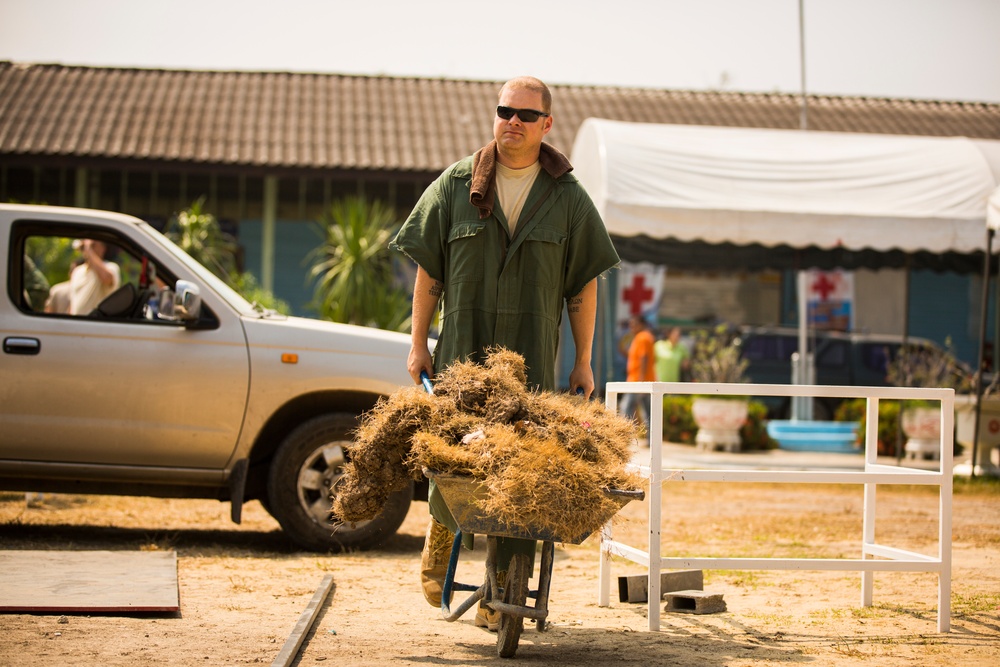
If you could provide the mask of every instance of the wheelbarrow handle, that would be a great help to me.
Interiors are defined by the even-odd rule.
[[[644,491],[640,489],[630,490],[626,489],[606,488],[604,490],[607,495],[627,497],[636,500],[643,500],[645,496]]]
[[[428,394],[434,394],[433,385],[430,378],[428,374],[424,369],[420,373],[420,378],[423,385],[425,389]]]

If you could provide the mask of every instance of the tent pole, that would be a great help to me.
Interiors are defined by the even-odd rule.
[[[984,259],[980,330],[980,340],[978,356],[978,370],[976,376],[976,394],[974,428],[970,477],[975,479],[976,471],[982,404],[984,364],[985,356],[986,322],[988,315],[988,300],[992,242],[994,230],[988,227],[986,238],[986,251]]]
[[[988,387],[992,384],[992,379],[997,376],[998,362],[998,351],[1000,351],[1000,282],[998,282],[998,287],[989,292],[992,300],[993,316],[992,321],[993,333],[992,337],[988,337],[984,346],[984,357],[983,364],[989,368],[992,372],[991,381],[984,384],[984,396]],[[990,270],[992,275],[994,261],[990,255]],[[993,229],[994,237],[997,230]],[[994,279],[991,274],[991,281]]]
[[[908,345],[910,307],[909,303],[911,287],[911,255],[905,255],[904,278],[904,298],[903,315],[902,348]],[[895,448],[896,462],[897,466],[901,465],[903,454],[904,440],[903,435],[902,422],[903,404],[900,402],[897,421],[896,437]]]

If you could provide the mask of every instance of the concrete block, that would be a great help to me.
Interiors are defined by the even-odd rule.
[[[676,612],[698,614],[706,614],[726,611],[726,605],[722,594],[708,592],[701,590],[686,590],[667,593],[662,597],[667,601],[664,611],[669,612]]]
[[[703,570],[678,570],[660,573],[660,588],[661,596],[664,592],[684,590],[703,590]],[[634,575],[618,578],[619,592],[619,598],[621,602],[632,602],[639,603],[648,601],[648,575]]]

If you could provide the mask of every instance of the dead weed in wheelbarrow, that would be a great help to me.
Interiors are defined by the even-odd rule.
[[[411,474],[405,463],[409,456],[412,438],[425,423],[437,421],[435,414],[440,409],[439,401],[422,389],[414,386],[404,388],[381,400],[372,411],[365,414],[355,434],[355,443],[350,451],[351,460],[345,467],[345,474],[334,489],[337,494],[334,505],[334,513],[342,521],[351,522],[372,519],[381,512],[390,494],[409,485]]]
[[[433,395],[418,387],[405,387],[382,400],[362,418],[343,480],[338,486],[332,511],[344,523],[376,518],[391,492],[405,488],[411,478],[420,479],[424,468],[447,473],[469,475],[484,482],[489,491],[480,509],[509,527],[542,529],[558,534],[588,534],[599,528],[618,505],[603,492],[604,488],[644,489],[642,477],[625,469],[631,455],[630,444],[637,435],[635,422],[606,409],[602,403],[567,394],[528,390],[523,356],[505,349],[491,350],[483,364],[456,362],[438,375]]]

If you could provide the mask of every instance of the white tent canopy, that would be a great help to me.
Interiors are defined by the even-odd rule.
[[[988,203],[1000,209],[1000,141],[949,138],[631,123],[590,118],[580,126],[572,151],[573,171],[591,194],[613,236],[750,245],[882,250],[971,253],[984,250]]]
[[[988,203],[987,224],[992,230],[996,231],[1000,230],[1000,186],[991,196]]]

